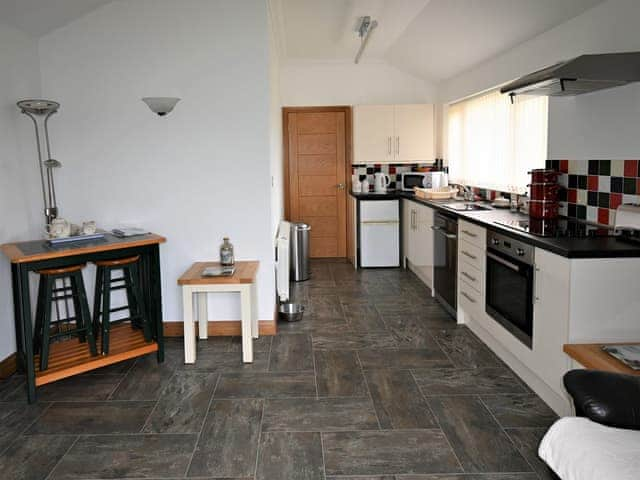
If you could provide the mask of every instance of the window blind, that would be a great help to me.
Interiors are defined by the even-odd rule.
[[[493,91],[489,93],[450,105],[448,110],[447,131],[448,158],[451,182],[503,191],[523,193],[529,181],[528,171],[534,168],[544,168],[547,154],[548,110],[548,97],[516,96],[512,105],[509,96]]]

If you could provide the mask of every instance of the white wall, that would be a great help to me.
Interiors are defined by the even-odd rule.
[[[182,320],[182,304],[176,279],[194,260],[217,259],[222,236],[228,235],[235,247],[236,258],[261,260],[259,279],[259,319],[274,318],[274,282],[270,199],[269,86],[267,9],[264,0],[223,1],[219,0],[121,0],[108,5],[40,39],[43,96],[61,101],[61,112],[51,126],[53,151],[64,164],[57,187],[62,216],[76,222],[94,218],[105,229],[121,223],[136,224],[166,236],[169,241],[161,247],[163,305],[165,321]],[[229,320],[240,318],[236,299],[229,294],[210,301],[210,319]],[[145,96],[175,96],[183,98],[167,117],[157,117],[140,99]]]
[[[34,133],[31,120],[21,114],[16,106],[16,100],[38,97],[40,93],[40,80],[37,45],[36,41],[20,31],[6,26],[0,26],[0,219],[0,244],[32,237],[35,233],[38,223],[44,221],[39,212],[42,211]],[[15,336],[10,263],[0,254],[0,348],[0,361],[15,352]]]
[[[343,62],[296,62],[283,65],[281,69],[281,88],[282,104],[289,106],[349,105],[362,104],[428,103],[436,98],[435,86],[385,63],[362,63],[357,65]]]
[[[640,30],[636,27],[640,16],[640,3],[636,0],[609,0],[481,65],[443,83],[439,87],[439,98],[446,103],[495,86],[548,65],[586,53],[606,53],[622,51],[640,51]],[[620,88],[573,97],[550,99],[549,112],[549,158],[587,159],[592,158],[638,158],[640,151],[640,83]]]
[[[269,84],[270,106],[270,162],[271,184],[271,215],[272,236],[275,245],[275,237],[280,220],[284,217],[283,156],[282,106],[280,88],[280,63],[279,50],[277,42],[278,36],[274,28],[275,23],[270,10],[269,13]]]

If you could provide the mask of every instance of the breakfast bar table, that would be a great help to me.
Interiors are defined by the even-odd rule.
[[[204,269],[208,267],[220,267],[218,262],[195,262],[178,280],[178,285],[182,286],[183,298],[183,308],[185,363],[192,364],[196,362],[196,340],[192,298],[196,295],[198,314],[198,335],[200,339],[207,339],[208,332],[207,293],[231,292],[240,293],[241,317],[242,354],[244,363],[253,363],[253,338],[258,338],[259,334],[257,314],[256,276],[259,266],[259,261],[237,261],[235,265],[235,272],[229,276],[203,276]]]
[[[164,360],[164,346],[162,317],[159,245],[167,240],[163,237],[152,233],[126,238],[120,238],[106,232],[104,238],[55,246],[44,240],[40,240],[3,244],[0,249],[11,262],[16,336],[16,356],[18,368],[26,373],[28,402],[33,403],[36,399],[36,387],[127,359],[155,352],[159,363]],[[123,325],[114,326],[111,335],[113,346],[108,355],[90,356],[85,346],[79,349],[77,341],[62,341],[52,345],[48,370],[36,371],[33,347],[33,325],[29,281],[29,274],[43,269],[61,268],[91,261],[110,260],[137,255],[141,256],[141,286],[147,317],[151,322],[152,342],[146,342],[142,332]]]

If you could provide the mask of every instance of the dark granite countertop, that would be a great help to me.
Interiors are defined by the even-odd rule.
[[[510,236],[567,258],[603,258],[640,257],[640,244],[631,243],[612,237],[595,237],[585,238],[563,237],[542,237],[515,230],[495,223],[497,221],[506,221],[529,218],[521,213],[514,213],[504,209],[495,209],[476,211],[455,211],[445,206],[448,201],[436,201],[417,198],[412,192],[396,191],[390,191],[384,194],[374,193],[349,193],[358,200],[374,200],[407,199],[417,202],[462,219]]]

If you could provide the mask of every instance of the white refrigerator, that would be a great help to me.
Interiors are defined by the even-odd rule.
[[[362,200],[359,202],[360,208],[359,214],[360,236],[360,267],[400,267],[400,205],[399,200]]]

